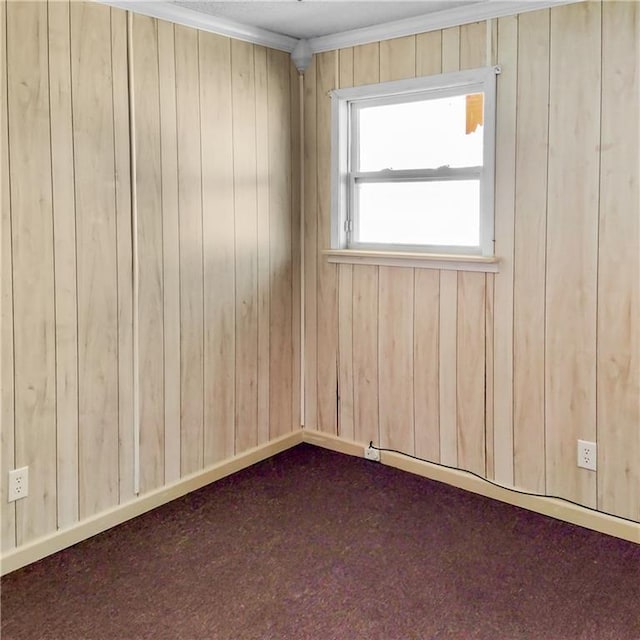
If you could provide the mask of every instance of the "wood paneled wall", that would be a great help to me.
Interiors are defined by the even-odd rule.
[[[635,62],[640,58],[640,4],[622,2],[586,2],[324,53],[317,55],[305,76],[305,148],[306,426],[477,472],[504,484],[568,499],[621,516],[640,521],[640,175],[639,138],[640,86]],[[329,246],[330,89],[496,64],[502,65],[497,97],[495,245],[500,262],[499,274],[329,264],[320,252]],[[599,469],[596,474],[576,467],[576,439],[597,440]]]
[[[9,550],[134,498],[134,388],[139,386],[140,446],[140,489],[143,494],[299,427],[299,305],[298,130],[289,125],[298,113],[298,79],[287,54],[135,15],[93,2],[2,2],[2,444],[2,551]],[[29,497],[7,505],[7,470],[29,465]],[[139,374],[134,381],[134,338],[139,344]],[[139,280],[138,305],[133,304],[133,277],[136,267]]]

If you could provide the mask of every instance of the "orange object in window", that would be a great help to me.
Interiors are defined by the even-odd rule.
[[[471,94],[466,96],[466,135],[475,132],[478,126],[483,124],[483,101],[484,93],[478,93],[476,94]]]

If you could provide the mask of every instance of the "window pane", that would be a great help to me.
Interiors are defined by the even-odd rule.
[[[364,183],[358,185],[359,213],[355,242],[419,245],[479,246],[479,180],[464,181]]]
[[[483,162],[483,105],[484,94],[480,93],[391,105],[360,108],[360,133],[359,137],[360,171],[377,171],[385,169],[409,169],[426,168],[433,169],[443,166],[458,167],[481,166]]]

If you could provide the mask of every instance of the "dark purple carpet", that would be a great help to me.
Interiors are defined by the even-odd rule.
[[[302,445],[12,574],[2,580],[2,639],[240,639],[461,639],[640,640],[640,546],[563,523],[373,463]]]

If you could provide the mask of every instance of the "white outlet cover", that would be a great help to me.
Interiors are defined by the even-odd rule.
[[[8,502],[12,502],[27,497],[29,488],[28,481],[28,467],[23,467],[9,471],[8,498]]]
[[[578,440],[577,453],[577,463],[578,467],[594,471],[597,469],[597,446],[595,442],[580,440]]]
[[[364,457],[369,460],[376,461],[380,461],[380,451],[372,447],[365,447],[364,452]]]

